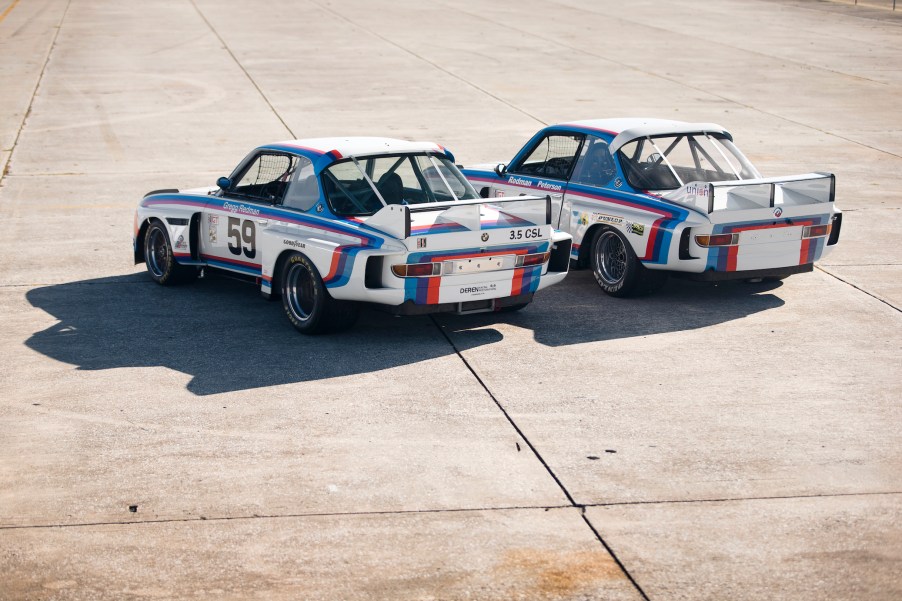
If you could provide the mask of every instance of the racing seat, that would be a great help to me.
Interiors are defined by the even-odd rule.
[[[379,180],[377,184],[377,188],[386,204],[402,204],[403,200],[403,184],[401,176],[393,172],[384,174]]]
[[[609,146],[603,142],[599,141],[590,147],[584,160],[578,178],[576,178],[578,183],[594,186],[601,186],[609,182],[616,174],[616,167],[613,158],[610,153]]]

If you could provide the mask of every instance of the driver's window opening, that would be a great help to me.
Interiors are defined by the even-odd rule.
[[[528,175],[541,176],[557,179],[566,179],[573,165],[582,142],[582,136],[557,134],[545,136],[521,164],[513,169],[512,172]]]
[[[337,215],[358,216],[370,215],[390,204],[415,204],[479,198],[472,187],[452,163],[443,156],[423,155],[394,155],[364,158],[353,158],[336,163],[324,170],[322,179],[325,194],[331,208]]]
[[[251,164],[230,192],[252,199],[258,199],[271,203],[280,203],[299,162],[298,157],[280,154],[260,154]]]

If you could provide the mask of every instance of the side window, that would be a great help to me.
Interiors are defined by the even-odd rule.
[[[570,181],[575,183],[598,187],[606,185],[615,177],[617,172],[615,162],[606,141],[589,134],[583,147]]]
[[[306,211],[315,205],[320,196],[318,183],[315,176],[312,162],[305,157],[297,157],[297,163],[287,191],[282,202],[284,206]]]
[[[269,203],[280,203],[284,197],[295,168],[298,163],[298,157],[281,154],[260,154],[252,160],[248,167],[229,191],[229,193],[253,200],[258,200]]]
[[[541,140],[523,162],[509,170],[513,173],[559,179],[563,180],[567,178],[573,166],[583,138],[583,135],[565,134],[550,134]]]

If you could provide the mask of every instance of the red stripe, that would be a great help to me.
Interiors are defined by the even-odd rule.
[[[512,281],[511,296],[515,296],[521,294],[523,281],[523,276],[525,272],[525,268],[519,268],[514,270],[515,272]]]
[[[427,304],[437,304],[439,301],[440,283],[441,277],[435,277],[429,279],[428,283],[427,292]]]

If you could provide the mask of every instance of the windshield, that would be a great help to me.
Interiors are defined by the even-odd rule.
[[[371,215],[389,204],[415,204],[479,198],[476,192],[452,162],[443,157],[429,154],[400,154],[348,159],[334,164],[323,171],[323,185],[326,197],[334,213],[349,216],[364,216]]]
[[[642,138],[629,142],[617,151],[624,173],[632,187],[643,190],[660,190],[675,189],[687,183],[697,181],[712,182],[759,178],[760,174],[733,144],[730,140],[721,135],[697,133]]]

